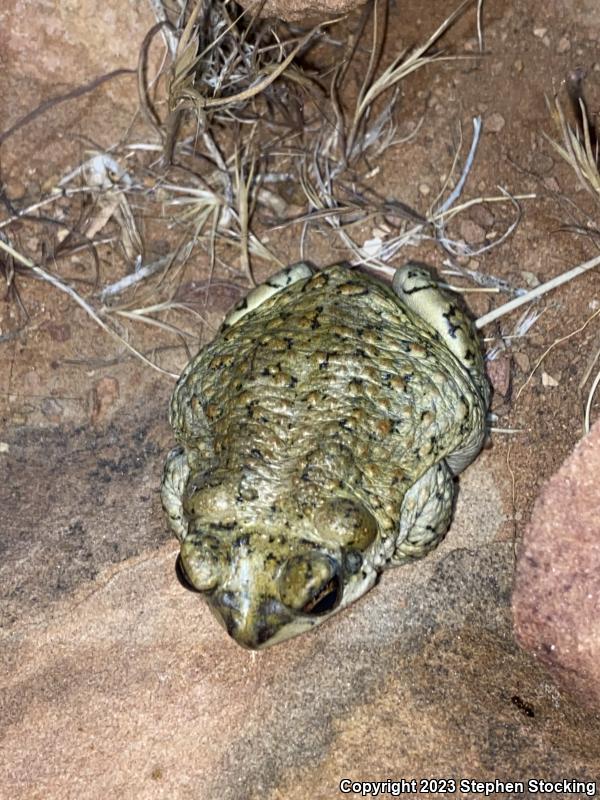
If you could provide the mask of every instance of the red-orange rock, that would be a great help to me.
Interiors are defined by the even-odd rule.
[[[290,22],[305,23],[314,23],[337,17],[363,5],[366,0],[266,0],[261,13],[262,17],[276,17]],[[256,6],[256,0],[240,0],[240,6],[245,7]]]
[[[516,633],[520,643],[544,661],[566,689],[573,691],[600,707],[600,422],[596,422],[588,436],[579,443],[572,454],[545,487],[535,506],[532,519],[518,553],[516,581],[513,596],[513,611]]]

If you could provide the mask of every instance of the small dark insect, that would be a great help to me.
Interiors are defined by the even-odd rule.
[[[526,716],[531,718],[535,717],[535,713],[533,707],[525,701],[519,696],[515,694],[511,698],[511,702]]]

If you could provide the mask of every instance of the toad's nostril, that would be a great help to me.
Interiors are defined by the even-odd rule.
[[[241,620],[234,615],[225,612],[221,614],[228,634],[239,644],[247,648],[255,649],[269,640],[279,629],[279,625],[269,624],[265,619],[258,619],[251,623],[246,620]]]
[[[240,604],[237,599],[235,593],[231,591],[224,591],[219,594],[219,604],[223,607],[234,612],[238,612],[240,608]]]
[[[251,604],[242,602],[241,598],[234,592],[224,591],[213,596],[209,601],[211,608],[231,637],[241,646],[253,649],[261,647],[267,642],[285,625],[291,621],[292,615],[279,601],[273,598],[268,598],[260,602]]]
[[[271,638],[278,629],[278,627],[270,625],[263,621],[259,626],[255,633],[257,642],[259,644],[263,644]]]

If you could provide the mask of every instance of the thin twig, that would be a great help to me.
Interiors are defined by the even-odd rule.
[[[89,316],[106,332],[121,343],[144,363],[160,373],[176,379],[179,375],[168,372],[151,361],[129,343],[101,319],[92,307],[70,286],[55,276],[35,264],[30,260],[22,255],[8,244],[0,240],[0,248],[11,255],[14,259],[24,266],[30,269],[33,274],[48,282],[56,288],[65,293],[86,311]]]
[[[115,78],[125,75],[135,75],[136,71],[132,69],[122,68],[117,69],[93,79],[93,80],[66,93],[49,98],[41,103],[33,110],[20,118],[9,128],[0,134],[0,145],[18,130],[25,126],[41,115],[55,106],[82,96],[94,90],[104,83]]]
[[[591,424],[590,420],[591,414],[591,410],[593,399],[599,384],[600,384],[600,370],[596,376],[592,384],[588,397],[585,409],[584,422],[584,429],[586,434],[590,432],[590,428]]]
[[[541,296],[563,284],[600,265],[600,255],[588,261],[583,263],[539,286],[478,318],[475,322],[476,327],[480,329],[494,321],[536,298]]]
[[[548,354],[557,346],[582,332],[600,313],[600,309],[597,309],[579,328],[566,335],[555,340],[544,352],[540,357],[524,383],[519,389],[515,397],[515,402],[517,401],[539,367]]]
[[[161,26],[163,36],[170,55],[172,59],[175,57],[177,49],[177,38],[174,30],[168,18],[163,4],[161,0],[148,0],[153,10],[157,21]]]

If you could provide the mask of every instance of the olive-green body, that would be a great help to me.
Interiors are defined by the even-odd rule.
[[[451,516],[454,473],[471,461],[483,443],[488,394],[480,346],[467,321],[449,298],[428,285],[423,293],[445,327],[436,330],[383,283],[340,264],[296,280],[240,313],[188,364],[177,385],[171,405],[171,422],[181,447],[169,456],[162,497],[173,529],[182,542],[183,576],[205,595],[220,620],[241,644],[255,648],[295,635],[348,604],[370,588],[384,567],[426,554],[443,537]],[[456,355],[446,343],[460,325],[463,338]]]

